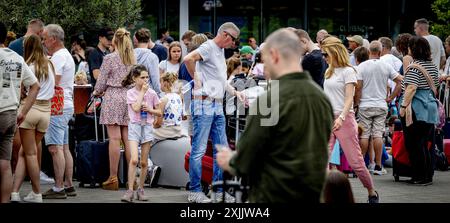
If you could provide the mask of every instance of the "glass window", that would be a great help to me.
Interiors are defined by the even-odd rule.
[[[348,13],[347,0],[337,0],[333,1],[321,0],[315,0],[313,1],[308,1],[309,32],[311,35],[311,37],[314,41],[316,38],[316,34],[318,30],[323,29],[327,30],[329,34],[335,35],[344,40],[347,30],[348,22]]]

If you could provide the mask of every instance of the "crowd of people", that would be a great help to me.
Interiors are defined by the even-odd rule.
[[[166,28],[159,30],[156,43],[152,41],[150,29],[140,28],[133,34],[123,28],[116,29],[102,28],[98,33],[98,45],[90,48],[78,34],[71,41],[71,50],[64,47],[66,36],[62,27],[56,24],[45,25],[39,18],[29,22],[26,34],[5,46],[8,31],[0,22],[0,122],[6,123],[0,127],[0,146],[1,202],[41,202],[45,199],[65,199],[69,196],[78,196],[73,181],[74,160],[69,147],[69,120],[74,116],[74,85],[90,84],[93,88],[92,94],[103,99],[100,114],[100,124],[106,126],[109,142],[109,178],[100,186],[107,190],[118,190],[120,150],[124,148],[128,171],[127,190],[121,198],[122,202],[146,201],[150,198],[145,195],[144,184],[148,169],[158,168],[147,160],[153,143],[169,138],[191,137],[191,148],[189,160],[189,184],[187,200],[192,203],[209,203],[213,201],[202,189],[202,159],[206,154],[208,142],[212,140],[213,182],[223,180],[223,171],[247,179],[250,187],[249,202],[296,202],[355,203],[347,177],[332,167],[329,158],[334,149],[340,149],[354,172],[367,190],[369,203],[379,203],[380,197],[373,182],[373,175],[386,175],[382,159],[383,149],[390,143],[384,140],[389,133],[388,120],[401,120],[406,147],[411,161],[412,177],[409,183],[417,185],[430,185],[433,181],[433,158],[428,148],[428,137],[434,137],[439,119],[437,96],[430,93],[450,79],[450,57],[446,60],[445,53],[450,53],[450,35],[444,42],[428,32],[429,25],[427,19],[418,19],[414,25],[415,36],[405,33],[396,37],[395,44],[389,37],[381,37],[370,42],[359,35],[348,36],[344,41],[322,29],[317,32],[315,42],[307,31],[291,27],[282,28],[271,33],[260,46],[252,35],[247,40],[248,45],[240,46],[240,29],[233,22],[226,22],[219,27],[215,36],[190,30],[183,34],[180,42],[173,39]],[[237,102],[257,112],[247,115],[245,127],[233,151],[228,148],[230,135],[227,124]],[[41,140],[47,146],[52,158],[54,170],[54,181],[41,172]],[[269,84],[253,103],[249,102],[245,89],[257,86],[261,79]],[[20,198],[20,189],[27,174],[31,178],[32,190],[25,198]],[[235,202],[235,197],[220,188],[215,195],[216,201]],[[63,109],[57,114],[53,99],[63,89]],[[42,180],[55,184],[43,194],[40,187]],[[136,167],[140,168],[139,181],[136,175]],[[184,44],[189,54],[182,55]],[[269,108],[261,108],[269,102]],[[12,159],[15,150],[18,155]]]

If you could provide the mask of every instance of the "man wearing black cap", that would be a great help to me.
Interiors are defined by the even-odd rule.
[[[98,35],[99,41],[97,47],[89,53],[88,60],[89,70],[89,74],[91,78],[91,83],[93,87],[95,86],[97,78],[99,77],[100,73],[100,68],[102,64],[104,56],[110,53],[109,48],[110,48],[112,44],[112,40],[114,36],[114,31],[110,28],[103,28],[99,31]]]

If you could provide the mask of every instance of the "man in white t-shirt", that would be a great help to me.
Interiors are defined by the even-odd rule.
[[[64,92],[64,103],[63,114],[51,116],[49,128],[45,136],[45,141],[52,156],[53,163],[55,174],[55,186],[42,195],[44,199],[64,199],[68,196],[76,196],[75,190],[72,184],[73,168],[73,159],[69,150],[68,133],[68,123],[74,113],[73,92],[75,65],[73,58],[69,51],[64,46],[64,30],[56,23],[45,26],[43,34],[43,43],[51,56],[51,60],[55,68],[55,85],[63,88]]]
[[[387,103],[390,103],[401,90],[401,82],[403,78],[391,65],[385,63],[379,59],[381,54],[382,46],[381,42],[377,41],[371,41],[369,49],[369,60],[365,61],[358,65],[357,70],[358,70],[357,77],[358,82],[357,87],[355,104],[360,108],[358,114],[364,131],[363,132],[360,138],[360,143],[363,156],[364,156],[368,149],[369,143],[369,138],[372,137],[375,154],[375,165],[374,174],[378,175],[382,175],[386,173],[381,164],[382,146],[383,142],[382,139],[385,128],[385,123],[388,112]],[[396,84],[393,94],[387,97],[387,83],[389,79],[394,81]]]
[[[240,32],[239,28],[231,22],[227,22],[220,26],[215,38],[204,43],[198,48],[187,55],[184,59],[187,69],[194,81],[194,85],[193,98],[191,106],[193,125],[193,134],[192,147],[189,165],[190,185],[190,192],[188,198],[188,202],[199,203],[208,203],[212,201],[202,192],[200,181],[202,173],[202,159],[205,153],[208,139],[211,131],[211,137],[213,141],[213,145],[219,144],[224,145],[228,145],[225,130],[226,125],[223,110],[223,98],[226,91],[232,95],[238,97],[242,102],[244,99],[243,95],[228,84],[227,79],[226,63],[224,55],[224,48],[229,48],[238,37]],[[217,181],[222,179],[222,172],[214,160],[214,166],[213,181]],[[226,193],[226,200],[229,201],[233,199],[230,195]],[[219,199],[223,196],[217,195]]]
[[[40,88],[39,83],[35,76],[27,65],[22,57],[10,49],[6,48],[4,44],[7,35],[7,31],[4,24],[0,21],[0,123],[2,123],[0,126],[0,203],[6,203],[10,201],[10,195],[12,191],[13,181],[11,166],[12,146],[13,139],[16,128],[22,123],[31,107],[34,103]],[[30,87],[26,100],[21,110],[18,111],[20,102],[21,88],[20,90],[21,83],[26,87]]]
[[[380,37],[379,40],[382,44],[382,48],[380,60],[390,65],[396,71],[400,73],[400,70],[403,65],[402,61],[391,53],[392,51],[392,47],[393,43],[391,39],[387,37]],[[390,90],[390,94],[392,94],[396,85],[393,81],[389,79],[388,83]],[[395,101],[395,100],[396,99],[392,100]]]
[[[414,24],[414,30],[416,35],[425,38],[429,42],[431,51],[431,55],[433,63],[435,64],[438,69],[438,70],[443,69],[444,69],[445,62],[446,60],[445,55],[445,51],[441,39],[438,37],[429,33],[429,23],[426,19],[422,18],[417,20],[416,20]]]

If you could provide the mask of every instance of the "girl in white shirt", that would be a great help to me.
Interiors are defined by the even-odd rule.
[[[40,153],[39,144],[46,132],[50,122],[51,106],[51,100],[54,94],[55,78],[55,74],[53,65],[49,59],[45,56],[40,36],[35,35],[31,35],[24,40],[24,59],[34,73],[40,84],[40,89],[35,102],[23,122],[19,127],[19,131],[15,132],[20,134],[20,137],[22,146],[19,152],[19,157],[15,172],[13,191],[11,195],[11,201],[20,202],[19,191],[25,176],[26,169],[31,179],[32,191],[23,200],[27,202],[42,203],[42,195],[40,191],[40,162],[38,158]]]
[[[174,41],[169,45],[168,56],[167,60],[165,60],[161,61],[159,65],[160,73],[161,77],[165,72],[171,72],[178,73],[180,67],[181,59],[181,46],[180,42],[176,41]]]

